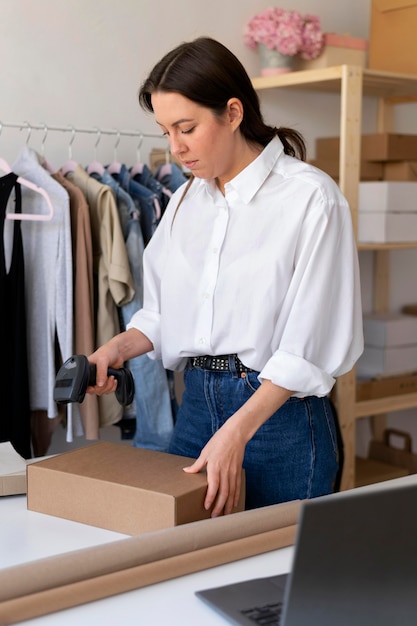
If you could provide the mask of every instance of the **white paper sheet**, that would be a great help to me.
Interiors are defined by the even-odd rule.
[[[4,442],[0,444],[0,476],[6,476],[14,474],[26,473],[26,463],[25,459],[20,456],[15,450],[10,442]]]

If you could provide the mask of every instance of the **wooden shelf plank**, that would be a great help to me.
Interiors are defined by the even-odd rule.
[[[417,241],[410,241],[412,242],[390,243],[368,243],[362,242],[357,245],[359,251],[368,251],[391,250],[417,248]]]
[[[354,408],[354,415],[355,419],[372,416],[373,415],[380,415],[388,412],[399,411],[416,407],[417,405],[417,393],[408,393],[401,395],[389,396],[381,398],[356,402]]]
[[[252,79],[253,86],[258,90],[277,88],[286,88],[334,92],[339,92],[344,68],[355,73],[359,70],[357,66],[342,66],[332,67],[291,72],[283,75],[264,77],[256,77]],[[363,95],[373,96],[392,99],[397,103],[402,101],[406,102],[413,101],[417,96],[417,75],[401,74],[359,68],[363,73]]]

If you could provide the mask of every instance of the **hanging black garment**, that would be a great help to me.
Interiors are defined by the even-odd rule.
[[[17,180],[18,176],[12,172],[0,178],[0,317],[0,352],[3,365],[0,381],[0,400],[1,404],[0,421],[0,442],[10,441],[17,452],[24,458],[31,458],[30,412],[26,322],[24,261],[21,222],[17,219],[11,226],[13,230],[11,260],[9,270],[6,265],[4,238],[7,202],[14,188],[15,192],[15,211],[21,213],[21,190]]]

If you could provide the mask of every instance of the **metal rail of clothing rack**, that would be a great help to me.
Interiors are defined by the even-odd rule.
[[[74,137],[76,133],[92,134],[96,134],[98,138],[102,135],[111,135],[119,137],[124,136],[129,136],[141,138],[157,138],[162,139],[164,138],[162,134],[154,133],[149,133],[136,129],[122,129],[116,128],[106,129],[98,127],[76,127],[72,125],[63,126],[59,125],[49,125],[42,123],[32,123],[27,121],[21,122],[4,122],[0,120],[0,135],[4,127],[5,128],[14,128],[27,131],[29,137],[32,130],[40,130],[44,131],[44,137],[51,131],[68,133],[69,131]]]
[[[72,144],[77,134],[96,134],[95,148],[97,148],[102,135],[115,136],[116,140],[114,147],[115,155],[121,137],[137,137],[139,140],[137,148],[138,153],[145,138],[157,139],[166,141],[166,149],[168,154],[169,150],[167,141],[163,134],[144,132],[138,129],[101,128],[97,126],[93,127],[77,127],[73,125],[48,125],[45,123],[32,123],[27,121],[21,122],[4,122],[0,120],[0,137],[4,128],[11,128],[27,131],[26,143],[29,143],[32,131],[43,131],[42,146],[45,144],[47,136],[50,131],[54,132],[71,133],[69,144],[69,155],[72,159],[71,149],[72,151]]]

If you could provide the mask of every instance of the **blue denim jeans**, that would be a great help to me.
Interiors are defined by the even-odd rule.
[[[311,396],[301,399],[292,397],[266,421],[247,444],[243,463],[246,477],[246,508],[250,509],[292,500],[311,498],[332,492],[338,468],[338,446],[334,418],[328,398]],[[188,369],[184,373],[184,390],[168,452],[194,458],[198,457],[201,450],[210,438],[241,405],[246,402],[260,385],[257,372],[250,372],[241,377],[236,373]]]

